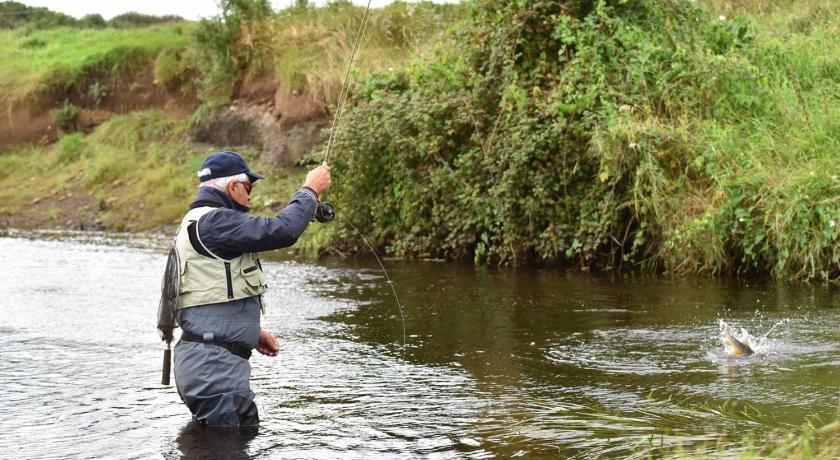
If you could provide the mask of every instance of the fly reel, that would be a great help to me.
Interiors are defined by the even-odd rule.
[[[326,223],[334,220],[336,215],[336,211],[334,206],[327,202],[319,202],[316,209],[315,216],[315,220],[321,223]]]

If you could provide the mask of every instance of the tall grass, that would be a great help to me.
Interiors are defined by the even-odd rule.
[[[755,14],[743,16],[745,9],[732,10],[731,1],[721,5],[724,11],[743,14],[726,22],[741,20],[752,25],[755,35],[752,44],[739,52],[741,75],[727,75],[735,66],[725,62],[711,78],[721,79],[721,91],[714,102],[719,111],[712,117],[689,116],[675,121],[641,115],[630,123],[637,134],[622,137],[625,144],[637,142],[647,130],[644,124],[663,123],[667,132],[683,134],[689,144],[690,166],[705,179],[681,181],[685,185],[669,194],[639,196],[637,205],[661,210],[657,224],[665,237],[658,254],[667,269],[679,272],[705,272],[752,271],[770,273],[781,278],[832,279],[840,275],[840,229],[840,168],[835,160],[840,152],[840,49],[834,44],[840,30],[840,14],[825,0],[799,2],[758,2]]]
[[[290,7],[271,15],[258,0],[240,6],[235,2],[224,2],[223,15],[212,20],[202,22],[198,32],[198,49],[207,51],[205,60],[197,65],[203,68],[204,80],[203,100],[210,105],[226,104],[243,83],[266,77],[274,79],[281,92],[288,96],[305,95],[316,105],[326,107],[336,101],[358,30],[364,16],[364,8],[345,2],[333,2],[324,7]],[[446,38],[443,32],[464,16],[466,9],[459,5],[441,5],[428,2],[410,3],[396,2],[385,7],[372,9],[361,48],[353,67],[358,74],[363,75],[400,65],[412,58],[428,54]]]
[[[289,93],[306,93],[322,104],[334,104],[337,100],[347,65],[365,9],[346,3],[336,3],[322,8],[291,8],[281,11],[273,22],[272,69],[282,89]],[[396,2],[385,7],[372,10],[361,47],[353,66],[358,75],[366,75],[402,65],[409,60],[431,55],[434,49],[451,42],[452,38],[443,33],[465,15],[465,9],[458,5],[441,5],[428,2],[412,3]]]

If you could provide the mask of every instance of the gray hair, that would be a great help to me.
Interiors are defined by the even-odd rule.
[[[228,185],[232,182],[241,182],[250,183],[248,176],[244,173],[235,175],[217,178],[204,181],[199,184],[199,187],[209,187],[214,188],[223,192],[227,193],[227,189]]]

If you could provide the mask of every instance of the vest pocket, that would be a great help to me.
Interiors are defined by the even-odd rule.
[[[266,287],[267,285],[265,277],[262,271],[256,266],[249,267],[242,267],[242,276],[245,280],[248,285],[255,288],[262,287]]]

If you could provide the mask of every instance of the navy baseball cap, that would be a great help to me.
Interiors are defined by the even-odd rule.
[[[212,154],[205,160],[198,174],[201,182],[222,177],[234,176],[243,173],[247,175],[251,183],[265,177],[251,171],[243,158],[237,153],[229,151],[221,151]]]

